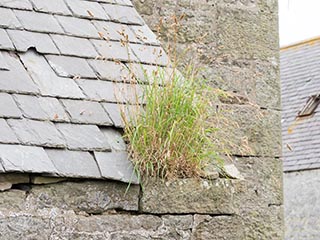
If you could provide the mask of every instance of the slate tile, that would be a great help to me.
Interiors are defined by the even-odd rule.
[[[101,125],[112,125],[112,121],[110,119],[108,115],[99,102],[95,102],[79,100],[70,100],[64,99],[66,100],[61,100],[67,111],[71,117],[71,121],[73,122],[80,123],[85,123]]]
[[[32,32],[15,30],[7,30],[7,31],[9,35],[12,40],[15,47],[18,51],[26,52],[29,48],[33,47],[37,49],[37,51],[41,53],[45,53],[58,54],[59,52],[52,40],[48,34],[44,34]]]
[[[3,52],[1,50],[0,53],[0,70],[8,71],[10,70],[5,58],[5,56],[3,56]]]
[[[3,7],[11,8],[16,9],[28,10],[32,10],[32,6],[30,2],[27,0],[1,0],[0,2],[0,6]]]
[[[128,160],[128,156],[127,152],[94,152],[94,154],[98,163],[102,176],[103,177],[109,179],[135,184],[139,184],[139,181],[134,171],[132,163]]]
[[[13,50],[15,49],[6,31],[7,30],[1,29],[0,30],[0,49],[9,50]]]
[[[22,11],[14,10],[14,12],[22,24],[25,29],[28,30],[39,32],[52,33],[64,33],[63,29],[62,29],[57,21],[52,15],[43,13],[39,13],[28,11]]]
[[[107,20],[109,19],[105,12],[99,3],[80,0],[66,0],[66,2],[69,7],[75,16],[92,19],[98,19]]]
[[[0,117],[11,118],[19,118],[22,116],[21,112],[14,101],[11,95],[10,95],[6,93],[0,93]]]
[[[159,72],[163,73],[164,69],[158,66],[149,65],[143,64],[133,63],[129,63],[131,64],[126,64],[127,66],[138,81],[139,82],[150,83],[154,82],[154,77],[161,73]]]
[[[126,151],[127,149],[127,147],[122,135],[119,131],[112,127],[113,128],[109,127],[107,128],[105,127],[101,128],[100,129],[107,139],[107,140],[111,147],[112,151]]]
[[[139,26],[133,26],[135,25],[131,26],[130,27],[138,39],[142,42],[146,44],[160,45],[160,43],[157,38],[157,37],[147,25]]]
[[[0,70],[0,90],[21,93],[38,93],[39,91],[36,85],[35,85],[27,72],[17,56],[15,54],[6,52],[1,52],[2,57],[6,64],[9,71],[6,71]]]
[[[59,35],[51,35],[53,40],[62,54],[65,55],[77,56],[82,57],[94,58],[98,56],[98,54],[91,43],[88,39],[72,37]]]
[[[13,11],[13,10],[5,8],[0,8],[0,27],[18,28],[22,28],[22,26],[16,17]]]
[[[47,55],[46,58],[51,66],[54,70],[56,74],[62,77],[69,77],[74,78],[72,77],[91,78],[96,78],[96,75],[85,59],[81,58],[73,57],[61,56],[51,55]]]
[[[40,147],[28,146],[14,145],[10,145],[2,144],[0,147],[0,158],[4,168],[7,172],[14,171],[21,172],[44,173],[56,173],[56,170],[51,161],[48,157],[44,150]]]
[[[73,79],[69,79],[60,77],[55,74],[48,63],[43,56],[33,51],[29,51],[20,55],[20,57],[33,79],[39,87],[40,91],[43,95],[50,96],[55,96],[71,98],[83,98],[84,96],[79,88],[76,84]]]
[[[19,142],[14,133],[9,126],[6,121],[6,120],[0,118],[0,143],[19,143]]]
[[[94,158],[89,152],[75,151],[62,150],[54,149],[45,149],[47,154],[53,163],[57,170],[58,175],[62,177],[66,177],[81,178],[85,177],[94,178],[101,178],[100,172]]]
[[[102,4],[102,5],[110,19],[117,22],[129,24],[134,24],[143,25],[144,23],[143,19],[140,16],[136,9],[131,7],[118,5],[110,4]]]
[[[127,122],[134,120],[135,116],[141,111],[141,107],[134,105],[115,104],[113,103],[102,103],[103,106],[108,113],[111,119],[116,127],[124,128],[125,126],[125,122],[123,121],[129,121]]]
[[[102,35],[105,40],[115,40],[117,41],[121,40],[125,40],[126,36],[128,38],[129,42],[140,42],[137,38],[136,36],[128,25],[118,23],[102,21],[94,21],[96,20],[92,21],[92,22],[97,29],[100,34]]]
[[[87,125],[73,124],[59,123],[55,125],[62,134],[66,140],[68,149],[75,150],[111,150],[109,145],[102,133],[96,125]]]
[[[153,64],[165,66],[166,65],[169,63],[169,60],[166,54],[162,48],[161,47],[145,45],[135,44],[129,44],[134,53],[137,57],[142,63]]]
[[[33,4],[35,10],[40,12],[44,12],[51,13],[67,15],[71,15],[71,13],[63,0],[53,0],[55,1],[49,0],[31,0],[31,1]]]
[[[95,71],[99,79],[114,81],[120,82],[129,81],[129,72],[125,65],[121,63],[111,61],[103,60],[88,60],[89,63]]]
[[[128,6],[133,6],[132,2],[129,0],[114,0],[115,5],[116,4]]]
[[[15,94],[14,97],[16,101],[23,113],[23,116],[27,118],[41,120],[49,120],[58,122],[61,121],[69,121],[68,116],[63,107],[60,103],[56,98],[44,97],[40,97],[28,95],[19,95]]]
[[[112,60],[131,61],[136,61],[138,60],[130,48],[130,47],[122,45],[120,42],[107,41],[103,40],[91,40],[91,41],[97,50],[100,56],[101,56],[106,59]]]
[[[75,36],[85,37],[92,38],[99,38],[99,35],[97,30],[90,20],[77,18],[73,17],[60,16],[56,16],[56,18],[59,22],[66,33]]]
[[[23,119],[24,120],[8,119],[8,123],[15,133],[20,141],[24,144],[29,145],[34,145],[50,147],[62,148],[66,147],[65,141],[53,123],[45,121],[38,121]]]

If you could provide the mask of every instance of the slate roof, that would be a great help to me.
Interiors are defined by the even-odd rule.
[[[296,119],[298,113],[305,105],[310,96],[320,93],[320,39],[315,39],[282,49],[280,53],[280,57],[282,93],[282,125],[283,147],[284,171],[294,171],[320,168],[320,105],[315,111],[315,115],[297,120]]]
[[[143,80],[144,74],[143,68],[148,74],[155,69],[154,64],[166,65],[168,61],[156,37],[146,25],[133,6],[130,0],[27,0],[11,1],[5,0],[0,3],[0,172],[25,172],[65,177],[108,179],[137,183],[136,177],[132,175],[132,169],[121,134],[123,123],[119,111],[124,105],[131,109],[136,102],[133,88],[141,93],[141,85],[130,82],[128,67],[132,64],[136,76]],[[130,44],[122,46],[126,36]]]

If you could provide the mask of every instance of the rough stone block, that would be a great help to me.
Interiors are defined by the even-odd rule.
[[[0,117],[13,118],[20,118],[22,115],[19,109],[13,99],[12,96],[6,93],[0,93]]]
[[[0,118],[0,133],[1,131],[0,138],[0,142],[3,143],[19,143],[19,142],[16,137],[14,133],[9,126],[6,121],[6,120]]]
[[[65,141],[61,135],[55,127],[54,123],[48,122],[29,120],[18,120],[8,119],[8,123],[14,131],[18,138],[23,144],[32,145],[37,145],[41,146],[61,148],[67,147]]]
[[[95,71],[96,72],[99,79],[121,82],[129,81],[129,72],[125,65],[121,64],[123,63],[118,63],[110,61],[98,60],[88,60],[89,63]]]
[[[239,212],[239,207],[234,203],[234,198],[242,192],[247,191],[242,181],[237,180],[219,179],[213,180],[191,179],[180,179],[173,181],[149,180],[143,183],[143,194],[140,201],[141,212],[160,214],[190,214],[194,213],[211,214],[235,214]]]
[[[0,49],[9,50],[13,50],[15,49],[7,33],[4,29],[0,29]]]
[[[33,82],[29,75],[20,61],[16,55],[11,53],[5,52],[1,52],[3,59],[6,63],[6,67],[9,69],[5,71],[0,71],[0,89],[6,91],[21,93],[38,93],[39,91],[37,87]]]
[[[71,13],[68,9],[64,1],[62,0],[54,0],[56,1],[48,0],[31,0],[34,6],[35,10],[39,12],[43,12],[59,14],[67,15],[71,15]]]
[[[7,0],[3,0],[5,1],[1,1],[0,6],[3,7],[11,8],[16,9],[28,10],[32,10],[32,6],[30,2],[27,0],[21,0],[17,1],[13,0],[14,1]]]
[[[51,35],[53,40],[57,46],[61,53],[61,54],[66,55],[83,57],[94,58],[98,56],[98,54],[91,43],[88,39],[72,37],[59,35]]]
[[[108,17],[100,4],[96,2],[92,2],[77,0],[67,0],[66,2],[69,7],[75,16],[92,19],[110,20],[109,19],[109,17]]]
[[[28,11],[22,11],[14,10],[14,12],[22,24],[25,29],[28,30],[39,32],[54,33],[64,33],[63,29],[60,26],[56,19],[51,15],[43,13],[39,13]]]
[[[74,78],[72,77],[91,78],[96,78],[96,76],[92,69],[88,64],[85,59],[73,57],[60,56],[52,55],[48,55],[50,56],[46,56],[46,58],[51,66],[54,70],[56,74],[62,77],[69,77]]]
[[[33,184],[40,185],[45,184],[49,184],[62,182],[67,180],[69,178],[55,177],[38,176],[31,176],[30,178],[30,182]]]
[[[143,20],[135,9],[135,8],[125,6],[109,4],[102,4],[102,5],[105,10],[105,11],[110,18],[111,20],[122,23],[130,24],[134,24],[143,25],[144,23],[144,21]]]
[[[48,34],[44,34],[25,31],[13,30],[7,30],[7,31],[9,35],[12,40],[15,47],[18,51],[26,52],[29,48],[33,47],[36,48],[39,53],[45,53],[58,54],[59,52]]]
[[[105,136],[112,149],[112,151],[126,151],[127,149],[126,144],[123,138],[121,133],[117,130],[113,128],[100,128],[100,129]]]
[[[96,162],[92,155],[88,152],[76,151],[61,150],[53,149],[46,149],[45,151],[53,163],[57,170],[57,174],[62,177],[85,178],[100,178],[101,176]]]
[[[62,26],[66,33],[75,36],[85,37],[92,38],[98,38],[99,36],[97,29],[93,25],[90,20],[63,16],[56,16],[57,19]]]
[[[135,56],[130,48],[126,46],[121,44],[120,42],[116,42],[103,40],[91,40],[91,41],[97,50],[98,52],[103,58],[115,61],[115,60],[128,61],[136,61],[138,60],[136,56]]]
[[[127,152],[94,152],[95,157],[97,161],[102,177],[109,179],[116,180],[128,183],[137,184],[139,184],[139,180],[136,175],[132,164],[129,160],[129,157]]]
[[[45,173],[56,173],[56,170],[54,166],[43,149],[44,148],[30,146],[12,145],[8,145],[2,144],[0,147],[0,157],[2,164],[4,168],[7,172],[15,171],[20,172]]]
[[[97,102],[72,100],[61,100],[66,109],[66,110],[69,114],[72,122],[81,123],[85,123],[101,125],[112,125],[112,122],[108,115],[101,105],[101,104]]]
[[[3,173],[5,174],[0,174],[0,191],[10,190],[13,184],[18,184],[29,183],[30,181],[29,175],[28,174],[10,173]]]
[[[161,66],[169,64],[169,60],[166,54],[162,48],[161,47],[144,45],[136,44],[129,44],[130,48],[131,48],[138,59],[143,63],[160,65]]]
[[[51,68],[43,56],[40,55],[33,51],[29,51],[25,53],[20,55],[22,61],[29,72],[33,79],[37,84],[40,90],[43,95],[64,97],[71,98],[85,98],[81,90],[72,79],[69,79],[58,77]]]
[[[84,182],[66,182],[41,186],[34,186],[30,193],[30,201],[35,204],[34,208],[57,208],[71,210],[78,212],[85,212],[91,214],[101,214],[112,209],[119,209],[123,210],[136,211],[138,210],[139,192],[139,186],[132,185],[127,191],[127,184],[118,182],[98,181],[88,181]]]
[[[68,149],[77,150],[112,150],[106,139],[102,133],[96,125],[85,125],[73,124],[57,123],[56,126],[66,140]]]
[[[0,8],[0,25],[1,27],[18,28],[22,28],[21,24],[20,23],[11,9],[4,8]]]

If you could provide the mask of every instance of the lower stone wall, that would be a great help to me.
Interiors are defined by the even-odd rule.
[[[286,235],[285,239],[290,240],[306,239],[311,240],[316,240],[320,239],[320,169],[316,170],[312,170],[296,172],[284,173],[284,198]]]

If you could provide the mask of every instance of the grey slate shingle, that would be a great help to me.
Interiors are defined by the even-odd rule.
[[[63,0],[53,0],[55,1],[49,0],[31,0],[31,1],[33,4],[36,11],[42,12],[53,13],[58,14],[71,15],[71,13]]]
[[[102,5],[110,19],[117,22],[129,24],[135,24],[142,25],[145,23],[144,22],[138,13],[135,9],[135,8],[125,6],[110,4],[102,4]]]
[[[79,85],[85,94],[89,98],[95,100],[102,101],[117,102],[114,91],[113,92],[114,87],[114,83],[107,81],[96,80],[92,80],[80,79],[82,80],[77,80],[78,85]]]
[[[118,127],[123,128],[124,126],[124,120],[129,121],[130,121],[135,118],[134,117],[140,110],[138,106],[134,105],[115,104],[113,103],[102,103],[103,106],[108,113],[115,126]],[[122,118],[124,117],[125,119]]]
[[[54,149],[44,149],[56,168],[59,176],[66,177],[71,177],[76,178],[80,177],[97,178],[101,177],[99,170],[94,158],[91,154],[87,152],[75,151],[70,151]]]
[[[17,28],[21,28],[22,26],[16,17],[13,11],[13,10],[5,8],[0,8],[0,26],[2,27]]]
[[[0,158],[3,166],[5,170],[9,172],[13,171],[20,172],[48,173],[55,173],[57,172],[51,161],[48,157],[43,148],[39,147],[28,146],[16,145],[12,145],[0,144]]]
[[[19,142],[14,133],[7,123],[6,120],[0,118],[0,143],[19,143]]]
[[[91,151],[94,150],[109,151],[111,150],[110,146],[102,133],[96,125],[87,125],[73,124],[59,123],[55,125],[62,134],[66,140],[68,149],[77,150],[87,150]]]
[[[136,44],[129,44],[134,53],[137,57],[142,63],[146,63],[160,65],[167,65],[169,60],[166,54],[161,47],[144,45]]]
[[[88,60],[89,63],[95,71],[100,79],[112,81],[118,81],[122,82],[126,80],[126,79],[129,80],[129,72],[125,65],[121,63],[103,60]]]
[[[112,125],[112,121],[110,119],[108,115],[99,102],[95,102],[79,100],[69,100],[65,99],[67,100],[61,100],[61,101],[65,107],[70,116],[72,121],[78,123],[86,123],[91,124],[104,125],[108,126]]]
[[[28,50],[29,48],[34,47],[38,52],[43,53],[58,54],[59,52],[52,40],[48,34],[37,33],[33,32],[14,30],[9,30],[11,29],[7,30],[7,31],[9,35],[12,40],[15,47],[18,51],[22,51],[24,52]]]
[[[112,149],[112,151],[126,151],[127,149],[126,144],[123,138],[121,133],[117,130],[109,127],[110,128],[100,128],[100,129],[105,136]]]
[[[62,77],[71,77],[92,78],[96,78],[96,76],[94,72],[85,59],[73,57],[61,56],[51,55],[47,55],[46,58],[51,66],[54,70],[56,74]]]
[[[10,50],[14,50],[15,49],[7,33],[4,29],[0,29],[0,49]]]
[[[88,39],[58,35],[51,35],[52,38],[55,43],[60,51],[61,54],[66,55],[82,57],[94,58],[98,56],[98,54],[91,43]]]
[[[0,117],[11,118],[19,118],[22,116],[21,112],[14,101],[11,95],[10,95],[6,93],[0,93]]]
[[[140,41],[146,44],[160,45],[159,40],[158,42],[157,37],[151,30],[147,25],[140,26],[136,26],[132,25],[134,26],[130,26],[132,30],[137,37]]]
[[[66,143],[62,136],[58,131],[53,123],[44,121],[25,120],[27,119],[22,120],[10,119],[8,123],[15,133],[21,142],[26,145],[33,145],[49,147],[62,148],[66,147]]]
[[[68,5],[75,16],[86,18],[94,19],[98,19],[107,20],[109,19],[104,10],[99,3],[80,0],[66,0],[67,5]]]
[[[43,13],[37,13],[28,11],[24,11],[14,10],[14,12],[19,20],[21,21],[23,27],[27,30],[36,31],[36,32],[53,33],[64,33],[63,29],[62,29],[57,21],[52,15]]]
[[[26,10],[32,10],[32,6],[30,2],[27,0],[1,0],[0,5],[0,6],[10,8]]]

